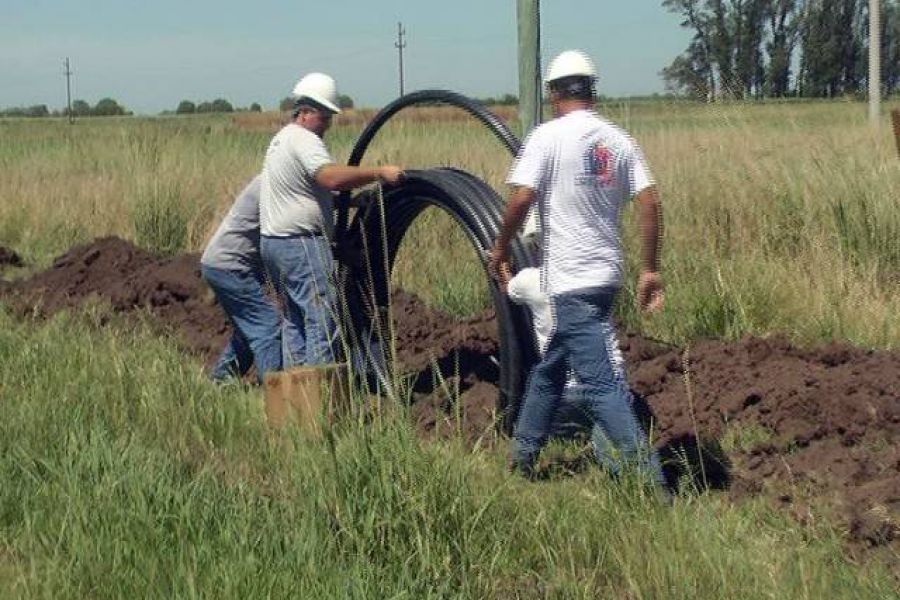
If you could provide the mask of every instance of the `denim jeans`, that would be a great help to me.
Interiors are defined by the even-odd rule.
[[[266,296],[261,278],[257,273],[226,270],[200,265],[203,277],[214,291],[218,301],[235,327],[233,335],[218,361],[212,375],[213,379],[220,380],[245,374],[255,361],[260,382],[267,372],[282,370],[281,318],[276,308]]]
[[[583,404],[592,423],[592,436],[597,459],[617,477],[626,465],[638,468],[643,474],[662,486],[664,482],[658,456],[650,447],[633,410],[630,395],[623,379],[615,375],[605,342],[604,325],[612,308],[618,290],[610,288],[591,288],[554,296],[551,301],[555,314],[555,328],[543,358],[532,371],[514,432],[513,465],[526,473],[530,473],[541,449],[546,442],[563,395],[569,369],[573,372],[583,399]]]
[[[303,236],[277,237],[261,236],[261,256],[267,272],[277,292],[284,303],[286,323],[284,333],[286,349],[284,357],[285,366],[304,364],[321,364],[335,362],[338,334],[335,320],[336,300],[332,279],[333,271],[333,259],[330,246],[325,236]]]

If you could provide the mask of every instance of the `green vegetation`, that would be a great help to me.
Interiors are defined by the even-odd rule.
[[[839,533],[822,524],[801,526],[760,501],[733,506],[717,496],[686,497],[667,509],[628,482],[612,486],[600,472],[534,484],[506,474],[500,453],[487,450],[468,451],[455,442],[420,442],[405,419],[386,416],[366,426],[352,419],[317,442],[290,432],[274,435],[264,427],[259,392],[238,387],[216,387],[171,344],[145,331],[97,325],[107,317],[100,308],[82,317],[60,316],[48,322],[21,322],[0,311],[0,597],[83,598],[161,597],[448,598],[896,598],[893,579],[879,568],[854,566],[845,559]]]
[[[618,313],[627,326],[657,338],[680,342],[704,336],[736,337],[782,331],[803,343],[842,338],[866,346],[891,348],[900,346],[900,300],[894,290],[900,263],[900,213],[895,208],[900,181],[896,151],[887,122],[878,135],[868,126],[863,105],[845,102],[789,102],[701,105],[682,102],[608,102],[600,111],[629,129],[645,149],[663,194],[666,222],[664,262],[669,311],[648,320],[635,313],[630,297],[636,265],[637,240],[632,211],[626,209],[624,226],[632,273]],[[245,129],[229,116],[99,121],[77,123],[0,121],[0,244],[10,246],[40,267],[74,243],[116,233],[164,253],[200,250],[234,195],[261,166],[263,152],[277,123]],[[490,134],[463,114],[429,108],[403,112],[377,137],[365,159],[372,163],[399,163],[411,168],[450,165],[472,171],[505,195],[504,179],[511,158]],[[477,312],[488,304],[484,275],[462,233],[447,216],[430,210],[415,224],[399,257],[395,280],[456,315]],[[327,138],[337,160],[344,161],[363,124],[343,124],[340,117]]]

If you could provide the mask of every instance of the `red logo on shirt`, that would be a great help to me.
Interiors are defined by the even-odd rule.
[[[587,170],[590,175],[598,180],[601,185],[607,186],[615,184],[614,159],[614,155],[610,149],[599,143],[588,150],[586,164]]]

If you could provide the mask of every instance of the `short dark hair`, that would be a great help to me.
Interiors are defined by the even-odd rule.
[[[306,109],[310,109],[327,112],[333,114],[334,111],[315,101],[307,97],[301,97],[294,101],[292,113],[292,118],[295,120],[302,110]]]
[[[589,101],[595,100],[596,96],[595,85],[595,81],[593,77],[578,75],[574,75],[557,79],[548,83],[549,90],[556,94],[561,99],[571,99]]]

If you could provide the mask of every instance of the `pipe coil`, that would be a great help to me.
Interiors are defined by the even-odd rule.
[[[380,198],[378,190],[364,190],[355,199],[354,204],[368,207],[357,211],[349,224],[349,194],[345,194],[340,203],[336,231],[336,253],[339,265],[339,281],[346,304],[344,328],[354,346],[385,333],[384,321],[389,303],[389,283],[391,270],[406,233],[416,218],[428,207],[436,207],[446,212],[457,222],[476,251],[484,268],[497,318],[499,346],[499,391],[497,406],[504,430],[510,431],[515,420],[528,373],[538,357],[529,310],[510,302],[486,272],[487,258],[500,229],[505,203],[493,189],[482,180],[464,171],[448,167],[423,170],[408,170],[402,185],[384,188]],[[514,156],[521,143],[499,118],[480,104],[456,93],[438,90],[426,90],[409,94],[394,101],[377,114],[362,133],[351,154],[349,165],[358,165],[379,129],[396,113],[406,107],[418,104],[446,103],[462,108],[486,125]],[[517,240],[512,243],[511,255],[518,268],[536,265],[536,256]]]

